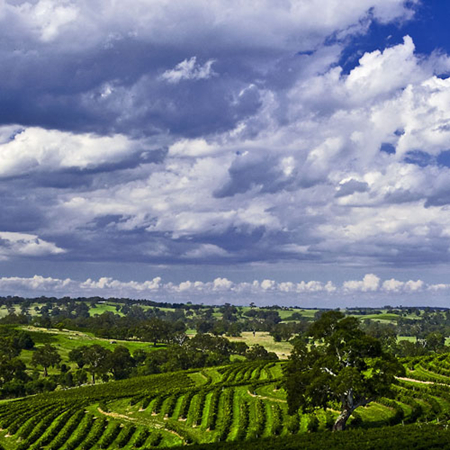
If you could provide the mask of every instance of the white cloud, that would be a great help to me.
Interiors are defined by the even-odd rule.
[[[360,291],[364,292],[377,291],[379,288],[380,278],[374,274],[366,274],[362,281],[351,280],[343,283],[344,290],[351,291]]]
[[[143,145],[139,142],[134,142],[122,135],[116,135],[111,137],[88,134],[76,134],[54,130],[47,130],[35,127],[26,128],[6,126],[0,128],[0,134],[2,138],[0,144],[0,177],[7,177],[26,174],[32,172],[76,168],[81,169],[94,168],[104,164],[109,164],[123,160],[126,156],[132,154]],[[5,138],[9,134],[10,138]]]
[[[226,278],[216,278],[213,282],[213,289],[214,291],[219,290],[229,290],[233,287],[234,283]]]
[[[352,0],[289,0],[282,3],[272,0],[242,2],[238,0],[224,1],[192,0],[189,4],[174,2],[170,0],[130,0],[125,3],[105,0],[66,0],[62,1],[38,0],[32,3],[2,3],[2,13],[6,25],[12,22],[23,34],[44,41],[49,41],[74,48],[90,47],[96,45],[112,46],[118,41],[131,37],[161,45],[188,45],[217,48],[225,47],[272,48],[276,49],[301,47],[314,45],[333,32],[340,31],[342,35],[360,32],[366,26],[364,19],[371,8],[375,19],[385,22],[410,18],[413,13],[404,0],[362,0],[356,3]]]
[[[177,156],[202,157],[211,155],[217,152],[223,150],[216,145],[212,145],[208,143],[205,139],[183,139],[179,140],[169,147],[169,154],[172,156]]]
[[[36,33],[39,39],[44,42],[49,42],[55,40],[68,24],[73,23],[77,20],[79,14],[79,10],[76,5],[71,4],[67,1],[43,0],[39,0],[33,4],[28,2],[24,2],[18,5],[15,12],[29,28],[32,32]],[[9,5],[10,13],[14,11],[13,6]]]
[[[428,284],[421,280],[400,281],[395,279],[381,281],[379,277],[373,274],[367,274],[361,281],[349,280],[343,282],[340,287],[329,281],[325,283],[316,281],[287,281],[279,282],[269,279],[255,280],[251,283],[243,282],[236,282],[224,277],[218,277],[211,281],[186,280],[176,284],[172,282],[164,282],[160,276],[146,281],[122,281],[109,277],[102,277],[96,280],[90,279],[79,281],[68,278],[62,279],[36,275],[30,278],[12,277],[0,277],[0,289],[3,295],[13,295],[36,296],[40,295],[57,296],[82,296],[125,297],[166,301],[169,295],[173,301],[190,301],[215,303],[218,299],[237,304],[247,304],[252,301],[262,304],[288,303],[294,305],[307,305],[319,307],[334,305],[342,307],[350,304],[362,306],[367,296],[378,305],[384,305],[390,302],[397,304],[415,304],[423,305],[423,293],[435,295],[442,303],[445,299],[438,295],[445,295],[450,288],[450,284]],[[359,294],[355,303],[354,296],[355,292]]]
[[[416,291],[421,291],[423,288],[425,283],[421,280],[415,280],[417,281],[410,280],[405,283],[405,289],[411,291],[415,292]]]
[[[49,295],[56,294],[66,291],[70,291],[72,285],[77,285],[71,279],[57,279],[50,277],[44,277],[37,275],[30,278],[16,277],[4,277],[0,278],[0,287],[3,291],[16,292],[18,293],[23,292],[27,292],[29,296],[33,291],[40,292],[48,292]]]
[[[383,290],[390,292],[400,292],[403,288],[405,284],[404,282],[395,279],[391,279],[383,282],[382,286]]]
[[[104,136],[34,127],[2,127],[0,130],[0,177],[17,177],[37,184],[35,205],[46,236],[62,236],[70,222],[74,234],[67,254],[85,257],[89,251],[79,243],[97,244],[98,256],[116,241],[127,257],[159,262],[310,261],[374,267],[374,263],[419,264],[423,262],[449,261],[450,225],[445,205],[450,203],[449,168],[433,165],[423,167],[405,159],[416,149],[435,159],[450,141],[450,80],[442,76],[450,69],[449,57],[437,53],[427,57],[416,53],[412,37],[405,36],[403,43],[364,54],[349,75],[337,66],[345,41],[338,40],[367,28],[372,17],[383,22],[408,19],[413,12],[401,0],[194,1],[187,4],[165,0],[125,2],[40,0],[22,6],[2,3],[1,18],[5,35],[13,43],[20,37],[21,48],[40,48],[44,40],[45,54],[74,55],[74,61],[84,61],[85,51],[90,55],[128,55],[127,49],[145,48],[135,72],[111,73],[64,59],[64,68],[76,66],[76,94],[54,94],[60,111],[71,108],[101,115]],[[226,287],[233,292],[334,293],[342,290],[330,282],[262,280],[255,283],[236,283]],[[368,274],[363,280],[347,281],[343,290],[373,293],[415,292],[425,288],[417,281],[386,280]],[[78,174],[104,165],[119,165],[121,170],[47,189],[38,182],[60,170]],[[51,242],[33,241],[39,231],[30,231],[26,244],[8,244],[17,254],[57,254],[64,251]],[[158,165],[125,162],[149,145],[162,150]],[[213,284],[189,281],[171,287],[174,292],[207,292]],[[108,278],[87,283],[87,289],[137,289]],[[109,128],[113,112],[121,111],[117,123],[128,133],[128,124],[135,126],[128,137]],[[206,131],[192,130],[191,121],[199,115]],[[326,36],[337,36],[337,44],[322,46]],[[121,239],[141,242],[135,246],[124,245]],[[379,150],[388,143],[394,155]],[[213,89],[205,92],[200,89],[213,84]]]
[[[380,97],[393,91],[412,83],[420,82],[427,76],[426,69],[421,67],[414,53],[415,47],[411,36],[406,36],[403,43],[387,49],[382,52],[378,50],[370,53],[366,53],[359,61],[359,65],[351,71],[345,81],[345,88],[350,94],[360,102],[372,98],[376,98],[378,102]]]
[[[53,243],[44,240],[35,235],[15,232],[0,232],[0,259],[8,259],[15,256],[23,256],[36,257],[48,255],[53,255],[65,253],[64,249],[60,248]]]
[[[122,282],[114,279],[110,277],[103,277],[96,281],[89,279],[79,285],[83,289],[93,290],[97,289],[102,290],[109,290],[119,292],[151,292],[159,290],[161,287],[161,277],[156,277],[152,280],[141,282],[132,281],[128,282]]]
[[[200,80],[207,79],[213,76],[218,75],[212,70],[212,66],[215,60],[209,60],[202,65],[197,63],[197,59],[195,56],[189,59],[186,59],[175,66],[175,68],[164,72],[161,76],[161,78],[169,83],[176,84],[184,80]]]

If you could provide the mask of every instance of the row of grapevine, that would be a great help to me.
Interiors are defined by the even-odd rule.
[[[200,426],[202,422],[203,413],[206,400],[207,396],[207,391],[201,389],[196,396],[195,401],[191,401],[191,407],[188,412],[190,415],[190,411],[192,411],[192,425],[196,426]]]
[[[280,377],[282,363],[260,362],[236,364],[220,369],[205,369],[200,372],[203,376],[189,376],[189,372],[141,378],[141,384],[133,393],[127,388],[128,398],[120,390],[121,382],[57,392],[0,404],[0,426],[9,434],[8,441],[17,443],[17,450],[37,450],[43,447],[47,450],[79,450],[132,448],[145,449],[181,438],[187,443],[207,441],[216,442],[249,440],[263,437],[293,435],[330,428],[337,413],[330,411],[308,415],[299,413],[289,416]],[[351,426],[390,425],[415,422],[445,421],[450,419],[450,386],[440,381],[419,382],[422,375],[441,381],[449,362],[440,356],[416,359],[404,363],[411,369],[410,376],[419,375],[416,382],[401,378],[394,388],[392,398],[381,399],[365,408],[358,408],[351,422]],[[125,405],[134,415],[133,421],[120,419],[121,411],[113,419],[102,415],[104,411],[114,412],[115,405]]]
[[[230,431],[231,426],[233,419],[234,394],[234,389],[230,388],[225,390],[223,396],[223,401],[221,409],[222,420],[220,425],[218,437],[218,441],[225,441]]]

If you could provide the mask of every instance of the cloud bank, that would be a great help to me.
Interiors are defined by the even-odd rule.
[[[373,25],[400,27],[414,19],[420,7],[419,1],[387,0],[307,0],[231,2],[196,0],[187,5],[166,0],[132,0],[124,4],[106,1],[1,0],[0,21],[3,37],[0,46],[0,259],[15,267],[20,280],[22,264],[40,261],[71,264],[106,263],[229,268],[254,264],[308,264],[322,270],[327,267],[357,267],[371,273],[374,267],[416,268],[450,263],[449,177],[450,165],[450,58],[443,50],[421,55],[416,49],[414,37],[405,33],[399,42],[386,41],[375,49],[360,51],[357,44]],[[233,285],[232,292],[263,292],[282,295],[316,292],[327,298],[338,295],[443,291],[414,281],[382,280],[368,274],[363,280],[348,280],[339,285],[313,281],[295,282],[258,278]],[[173,296],[185,292],[220,292],[193,280],[182,287],[167,281],[159,291]],[[98,282],[88,281],[88,289],[100,289]]]
[[[40,296],[67,296],[79,297],[100,296],[106,298],[127,298],[163,301],[200,303],[206,299],[213,304],[226,302],[245,305],[253,302],[261,306],[274,305],[277,301],[282,304],[302,307],[332,307],[361,306],[369,299],[373,306],[383,306],[392,301],[392,305],[423,305],[420,300],[430,295],[438,305],[445,306],[445,299],[450,289],[450,284],[428,284],[419,279],[404,281],[392,279],[382,281],[376,274],[366,274],[362,280],[349,280],[337,285],[330,281],[324,283],[319,281],[281,282],[269,279],[257,280],[250,282],[234,282],[224,277],[205,282],[186,280],[176,284],[172,282],[164,282],[160,276],[149,280],[140,282],[134,281],[122,281],[108,277],[102,277],[96,280],[90,279],[79,281],[68,278],[61,279],[36,275],[30,278],[18,277],[0,277],[0,289],[10,295]]]

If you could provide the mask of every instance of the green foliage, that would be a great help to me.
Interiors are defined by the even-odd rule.
[[[305,449],[312,450],[386,450],[399,450],[412,449],[431,450],[446,449],[450,440],[450,430],[443,426],[433,425],[411,425],[403,426],[399,425],[394,427],[385,427],[377,429],[361,430],[350,430],[340,433],[320,432],[284,437],[275,437],[244,442],[232,442],[196,445],[191,445],[190,450],[259,450],[263,449],[278,450],[301,450]]]
[[[320,319],[311,325],[309,333],[314,340],[322,340],[324,344],[308,347],[302,340],[297,340],[285,372],[286,376],[285,385],[290,413],[294,412],[300,407],[307,411],[311,411],[318,407],[325,408],[332,402],[340,402],[342,412],[335,424],[334,429],[343,429],[346,422],[355,409],[389,393],[396,376],[403,374],[403,368],[394,357],[383,352],[379,341],[365,334],[358,326],[358,320],[352,317],[346,317],[338,311],[329,311],[321,315]]]
[[[219,429],[218,440],[221,441],[225,441],[230,431],[231,426],[233,418],[233,405],[234,389],[230,388],[224,391],[223,396],[223,402],[221,410],[222,418]]]
[[[141,428],[136,432],[134,440],[132,442],[132,448],[141,448],[145,443],[151,433],[149,429],[145,428]]]
[[[297,445],[295,440],[286,440],[283,436],[290,435],[301,439],[310,434],[319,442],[323,443],[321,430],[330,429],[336,413],[330,410],[304,414],[297,411],[289,417],[283,389],[279,390],[281,367],[287,364],[261,361],[235,364],[217,369],[205,369],[203,377],[199,372],[184,372],[136,378],[55,392],[0,404],[0,426],[13,436],[4,439],[0,434],[0,443],[5,442],[10,450],[20,449],[73,450],[133,448],[146,449],[156,445],[172,445],[182,439],[185,443],[214,442],[219,449],[224,441],[236,441],[243,450],[256,439],[260,448],[275,448],[279,445]],[[400,379],[393,387],[391,398],[379,398],[371,407],[359,409],[352,417],[348,428],[363,428],[415,421],[445,421],[450,419],[450,392],[445,385],[416,383]],[[448,362],[442,355],[403,361],[416,371],[426,365],[431,375],[433,370],[448,370]],[[114,414],[114,418],[103,416],[99,409]],[[151,405],[144,411],[140,410],[144,400]],[[277,436],[277,440],[259,440],[267,436]],[[159,415],[151,416],[156,402]],[[338,441],[346,446],[348,440]],[[321,448],[333,448],[327,445]]]
[[[31,362],[33,366],[41,365],[44,369],[44,376],[48,375],[47,371],[48,367],[53,367],[58,364],[62,360],[56,348],[49,344],[45,344],[45,345],[36,349],[33,354]]]
[[[258,344],[254,344],[249,350],[248,349],[245,355],[246,356],[248,360],[252,361],[257,360],[278,360],[278,356],[273,352],[269,352],[262,346]]]
[[[236,440],[241,441],[245,440],[248,431],[250,420],[250,411],[248,402],[244,401],[240,405],[239,419],[238,432],[237,430]]]
[[[136,427],[133,425],[129,426],[124,427],[118,437],[117,436],[116,444],[118,448],[122,448],[126,446],[129,443],[133,436],[136,431]]]
[[[98,443],[99,448],[102,449],[107,449],[114,441],[117,437],[121,431],[121,424],[118,422],[112,422],[107,428],[105,432],[102,434],[101,438]]]

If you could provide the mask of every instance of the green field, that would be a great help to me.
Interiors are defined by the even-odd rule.
[[[242,337],[230,337],[229,340],[236,342],[244,342],[250,347],[256,344],[264,346],[267,350],[271,352],[275,352],[280,359],[287,359],[292,349],[292,344],[286,341],[280,342],[275,342],[273,338],[269,333],[265,332],[255,332],[255,337],[252,332],[242,332]]]
[[[240,442],[260,438],[300,436],[312,430],[327,431],[338,413],[335,409],[317,411],[314,415],[298,412],[292,416],[288,415],[285,392],[282,386],[283,363],[258,361],[193,371],[181,372],[137,378],[39,395],[20,400],[0,402],[0,444],[6,449],[91,450],[122,448],[128,450],[136,448],[172,447],[189,443]],[[379,400],[357,410],[349,427],[370,428],[413,422],[441,423],[450,419],[450,365],[447,361],[447,355],[404,360],[408,372],[394,387],[392,398]]]
[[[74,368],[76,364],[69,362],[68,355],[71,350],[87,345],[97,344],[112,351],[119,345],[126,347],[132,355],[136,350],[141,349],[147,351],[157,350],[166,346],[160,343],[156,347],[152,344],[147,342],[124,340],[114,340],[104,339],[96,337],[91,333],[77,331],[53,329],[46,329],[29,326],[24,326],[20,328],[29,332],[37,347],[47,343],[53,345],[61,356],[62,362]],[[32,350],[22,350],[21,357],[28,366],[31,362]],[[56,368],[50,368],[48,373],[60,373]]]

